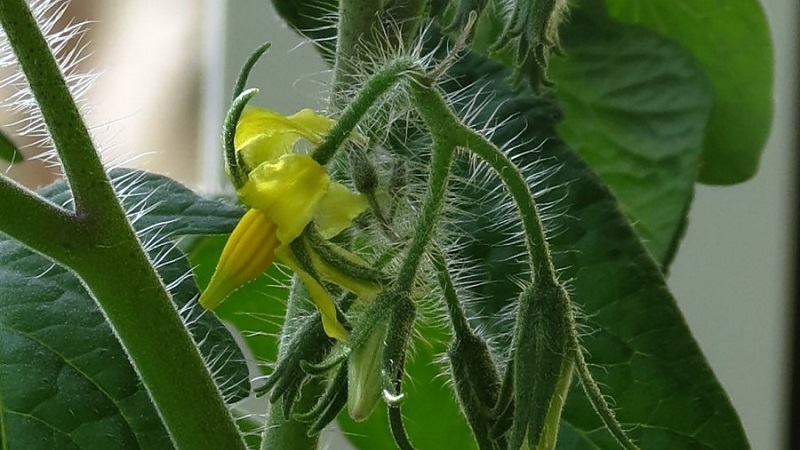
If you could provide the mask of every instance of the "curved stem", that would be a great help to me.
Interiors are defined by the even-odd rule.
[[[322,145],[313,151],[312,156],[319,164],[325,165],[332,159],[338,149],[351,134],[357,125],[379,98],[383,95],[401,79],[404,73],[411,71],[415,66],[412,60],[405,58],[400,58],[389,63],[369,78],[354,99],[343,112],[333,129],[329,133]]]
[[[388,409],[388,413],[390,425],[390,429],[395,442],[400,450],[415,450],[408,437],[404,427],[400,407],[390,406]]]
[[[589,370],[579,346],[577,339],[573,339],[569,344],[574,347],[571,351],[574,355],[575,368],[581,381],[584,390],[592,405],[604,424],[621,446],[627,450],[640,450],[628,437],[620,424],[617,420],[613,411],[604,398],[602,393],[593,378]]]
[[[524,231],[534,284],[540,281],[555,281],[556,277],[541,221],[533,196],[525,179],[516,166],[500,149],[474,131],[461,125],[457,131],[460,144],[476,154],[490,165],[501,179],[517,206]]]
[[[448,313],[455,337],[461,336],[474,335],[472,328],[469,324],[459,301],[455,287],[442,251],[440,248],[436,247],[432,253],[431,258],[434,267],[437,273],[437,277],[448,309]]]

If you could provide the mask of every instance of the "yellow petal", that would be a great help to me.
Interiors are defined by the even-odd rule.
[[[344,342],[348,338],[349,333],[339,321],[337,317],[335,305],[333,301],[325,289],[309,274],[301,269],[288,246],[282,246],[276,251],[280,261],[290,267],[298,276],[304,284],[312,300],[320,312],[325,333],[330,337]]]
[[[304,109],[288,117],[266,109],[248,106],[243,112],[238,123],[234,140],[235,149],[241,154],[247,167],[252,169],[262,163],[273,160],[291,151],[298,140],[303,138],[318,146],[324,136],[335,123],[332,119],[319,115],[308,109]]]
[[[322,115],[316,113],[310,109],[302,109],[296,113],[287,117],[298,129],[304,129],[303,137],[307,139],[315,145],[320,145],[325,136],[336,123],[334,120]]]
[[[352,221],[366,209],[368,205],[365,195],[353,192],[343,185],[335,182],[330,184],[330,186],[326,194],[321,200],[314,215],[314,219],[319,231],[325,239],[329,239],[337,235],[352,224]]]
[[[224,248],[216,269],[208,286],[199,299],[199,303],[206,309],[212,309],[228,297],[232,292],[261,275],[272,263],[275,251],[279,244],[276,235],[277,227],[264,213],[255,209],[249,209],[244,215],[231,234]]]
[[[279,133],[274,133],[258,135],[247,141],[241,147],[237,147],[237,151],[244,162],[245,167],[248,171],[267,161],[273,161],[286,154],[290,153],[295,144],[300,138],[297,134],[289,132],[283,132]]]
[[[288,244],[300,235],[313,216],[318,204],[327,192],[330,181],[323,167],[307,155],[287,154],[273,162],[264,163],[252,170],[245,185],[238,193],[243,202],[264,212],[278,227],[277,235],[281,243]]]

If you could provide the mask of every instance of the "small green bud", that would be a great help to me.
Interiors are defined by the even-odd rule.
[[[559,395],[558,388],[567,355],[568,323],[568,297],[563,288],[554,280],[538,279],[537,284],[521,293],[513,346],[514,392],[514,412],[508,445],[508,450],[519,450],[525,442],[532,447],[537,446],[543,433],[548,416],[557,418],[563,405],[563,398],[556,399],[559,411],[551,411],[550,407],[555,397]]]
[[[376,170],[374,166],[363,148],[359,146],[355,146],[349,153],[353,179],[356,188],[359,192],[367,194],[373,193],[378,186],[378,178]]]
[[[368,338],[364,343],[353,350],[348,360],[348,413],[352,419],[359,422],[367,419],[375,408],[380,398],[384,383],[384,378],[382,372],[382,367],[384,343],[387,328],[385,323],[376,323]]]

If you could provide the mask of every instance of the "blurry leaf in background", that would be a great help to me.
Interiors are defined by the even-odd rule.
[[[705,138],[699,181],[708,184],[734,184],[747,180],[756,173],[761,155],[771,127],[773,112],[773,53],[769,27],[761,3],[757,0],[605,0],[611,17],[625,22],[643,25],[677,41],[691,51],[706,71],[713,87],[714,103]]]
[[[703,71],[684,48],[648,29],[607,20],[601,1],[583,0],[578,8],[572,10],[568,24],[562,28],[562,42],[567,58],[552,58],[549,75],[555,81],[559,102],[566,116],[558,129],[560,135],[592,168],[610,188],[651,254],[666,269],[676,250],[691,200],[712,101],[710,87]]]
[[[16,163],[20,162],[24,160],[23,155],[19,151],[15,143],[0,129],[0,159],[12,163]]]
[[[46,449],[173,448],[162,424],[128,359],[92,298],[73,274],[6,237],[0,237],[0,299],[0,390],[3,399],[0,411],[4,448]],[[203,199],[171,179],[139,171],[116,169],[110,175],[135,226],[150,249],[151,258],[157,262],[158,271],[171,293],[204,357],[228,401],[233,402],[249,395],[249,379],[244,357],[230,333],[215,316],[194,305],[198,292],[187,260],[167,238],[195,232],[218,233],[229,232],[241,210],[237,207]],[[45,188],[39,193],[56,204],[70,205],[71,196],[63,180]]]

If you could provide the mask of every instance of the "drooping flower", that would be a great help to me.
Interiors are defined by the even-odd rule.
[[[199,304],[211,310],[235,290],[257,277],[268,268],[276,257],[298,274],[321,313],[324,329],[329,336],[343,341],[347,336],[347,332],[337,318],[335,305],[329,294],[314,276],[305,271],[290,248],[290,244],[302,234],[307,225],[313,221],[321,235],[327,240],[349,227],[354,219],[366,209],[368,203],[365,197],[330,179],[325,169],[309,155],[296,152],[295,146],[302,138],[317,147],[335,122],[306,108],[288,117],[262,108],[246,107],[238,121],[234,141],[235,149],[247,175],[244,185],[236,191],[241,201],[250,207],[231,234],[207,289],[201,295]],[[375,296],[368,285],[348,278],[317,259],[314,266],[319,277],[338,284],[360,296]],[[358,259],[355,255],[340,249],[345,257]]]

